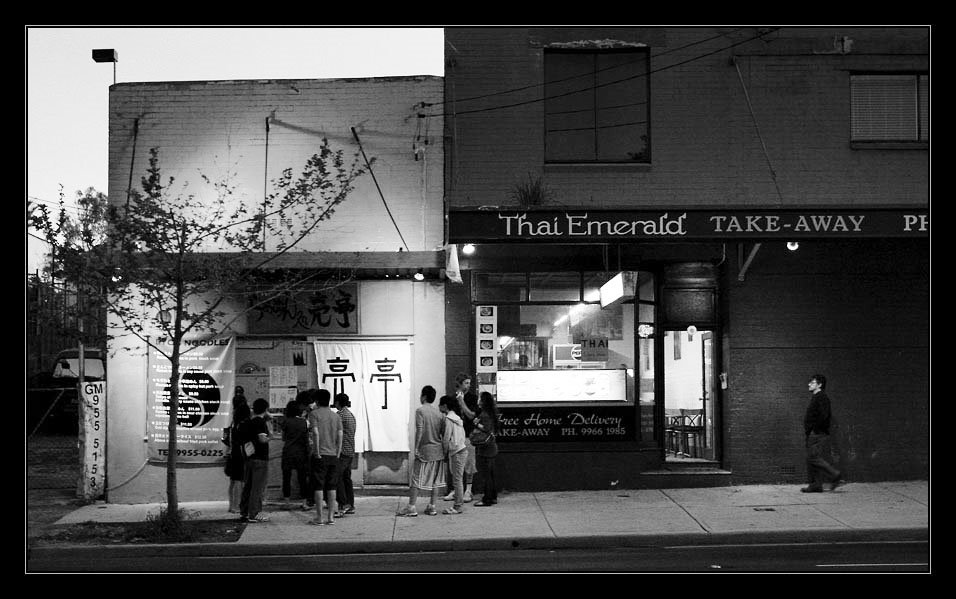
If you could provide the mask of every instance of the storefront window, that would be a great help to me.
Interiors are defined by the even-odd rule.
[[[498,401],[502,404],[540,402],[579,402],[633,405],[639,400],[653,404],[653,335],[637,341],[638,324],[654,329],[654,306],[636,298],[601,309],[599,288],[616,273],[594,272],[533,272],[529,273],[475,273],[475,303],[497,304],[495,330],[497,334],[495,369]],[[653,298],[653,275],[641,272],[639,297]],[[636,309],[639,315],[638,323],[635,319]]]
[[[583,272],[475,273],[472,279],[476,313],[476,350],[478,354],[478,388],[495,393],[507,426],[502,433],[502,440],[575,441],[616,441],[653,439],[654,395],[654,341],[655,335],[654,276],[640,271],[635,297],[601,308],[599,288],[617,273]]]

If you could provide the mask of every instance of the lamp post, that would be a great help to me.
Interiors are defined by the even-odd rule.
[[[113,62],[113,83],[116,84],[116,64],[118,61],[118,54],[115,49],[92,49],[92,57],[94,61],[98,63],[109,62]]]

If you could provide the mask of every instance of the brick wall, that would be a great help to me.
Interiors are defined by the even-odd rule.
[[[806,383],[815,372],[828,378],[827,391],[832,401],[834,449],[850,480],[912,479],[929,477],[929,295],[928,244],[924,241],[856,241],[852,242],[802,242],[798,251],[789,253],[782,243],[763,244],[742,282],[737,279],[735,262],[724,281],[728,313],[724,326],[728,389],[723,391],[725,463],[740,481],[771,481],[802,480],[806,472],[802,421],[809,398]]]
[[[894,205],[925,207],[929,202],[929,153],[925,148],[864,150],[850,148],[849,72],[855,71],[926,70],[930,61],[927,28],[786,28],[755,41],[725,49],[756,34],[755,28],[585,28],[446,28],[446,194],[449,207],[512,206],[511,188],[530,174],[542,176],[556,206],[614,208],[855,206],[865,208]],[[851,480],[928,477],[929,384],[929,242],[856,240],[829,243],[804,242],[798,252],[788,252],[782,243],[764,244],[743,282],[737,281],[735,244],[728,244],[721,292],[722,356],[730,387],[722,393],[723,458],[738,481],[801,481],[805,475],[802,420],[808,397],[805,382],[814,371],[828,375],[834,406],[834,443]],[[651,48],[651,165],[544,165],[544,103],[540,102],[544,46],[550,43],[610,39],[645,44]],[[458,342],[446,341],[450,371],[459,347]],[[446,307],[446,321],[464,321],[465,315]],[[457,114],[508,104],[517,106],[468,114]],[[449,306],[468,297],[447,296]],[[843,54],[843,36],[853,41]],[[480,98],[506,89],[514,92]]]
[[[607,207],[630,206],[652,207],[729,205],[766,206],[925,204],[928,200],[928,151],[851,150],[849,146],[849,70],[927,69],[928,53],[926,30],[897,30],[784,28],[776,34],[669,68],[756,35],[754,28],[632,28],[596,29],[448,28],[446,32],[446,114],[530,101],[543,96],[542,49],[547,43],[610,39],[647,44],[651,51],[651,165],[575,166],[544,165],[544,102],[447,118],[449,174],[446,191],[450,206],[511,205],[510,189],[530,173],[542,176],[558,205]],[[833,37],[846,35],[856,40],[849,55],[833,54]],[[517,88],[529,88],[507,94],[466,101],[477,96]],[[781,192],[776,189],[762,145],[766,148]],[[687,46],[720,33],[726,36],[702,44]],[[753,107],[753,118],[748,107],[744,84]],[[739,70],[729,60],[736,53]]]
[[[279,177],[284,168],[299,174],[308,157],[317,151],[323,136],[350,161],[359,149],[350,130],[355,127],[395,221],[411,251],[431,251],[443,243],[442,197],[443,175],[442,117],[417,118],[416,103],[441,101],[443,81],[438,76],[364,79],[173,82],[169,83],[124,83],[110,87],[109,196],[113,203],[125,202],[132,169],[132,187],[137,190],[148,166],[149,148],[158,148],[163,178],[176,177],[174,189],[212,201],[215,190],[203,183],[199,175],[235,184],[235,197],[257,206],[267,191],[266,182]],[[302,249],[332,251],[395,251],[403,245],[371,177],[367,173],[330,220],[324,223],[302,244]],[[429,140],[424,155],[415,160],[413,145],[419,135]],[[270,119],[267,146],[266,118]],[[138,133],[133,133],[138,118]]]

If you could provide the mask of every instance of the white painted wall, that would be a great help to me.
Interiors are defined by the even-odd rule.
[[[113,341],[108,359],[108,387],[109,409],[107,413],[107,500],[112,503],[166,502],[166,470],[164,464],[146,462],[147,370],[145,344],[127,336]],[[360,337],[407,335],[413,342],[412,352],[413,372],[409,434],[413,435],[414,420],[411,416],[419,404],[418,399],[421,387],[429,383],[439,389],[445,372],[444,337],[444,285],[440,282],[384,281],[367,281],[359,283]],[[228,483],[221,464],[180,464],[176,471],[180,501],[225,500]],[[394,456],[378,456],[371,459],[373,481],[382,484],[407,484],[407,456],[399,454]],[[276,485],[281,443],[277,442],[270,447],[270,469],[277,470],[270,477],[270,484]],[[115,335],[119,332],[118,324],[111,318],[110,326]],[[245,329],[241,322],[235,332],[242,333]]]

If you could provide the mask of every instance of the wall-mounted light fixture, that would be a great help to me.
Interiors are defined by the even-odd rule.
[[[600,289],[600,301],[602,309],[608,307],[625,300],[633,299],[636,293],[638,274],[636,271],[621,271],[604,284]]]
[[[687,330],[688,337],[688,341],[693,341],[694,337],[697,331],[697,327],[694,325],[689,325],[686,330]]]
[[[413,276],[414,280],[418,281],[422,281],[426,278],[425,277],[421,269],[419,269]]]
[[[475,252],[476,248],[474,244],[468,243],[469,244],[465,244],[462,248],[462,253],[466,255],[471,255]]]
[[[98,63],[111,62],[114,64],[113,71],[114,76],[113,80],[114,86],[116,82],[116,64],[118,61],[118,55],[115,49],[92,49],[92,59]]]
[[[796,251],[799,247],[799,243],[795,241],[791,241],[787,243],[787,249],[791,251]]]

